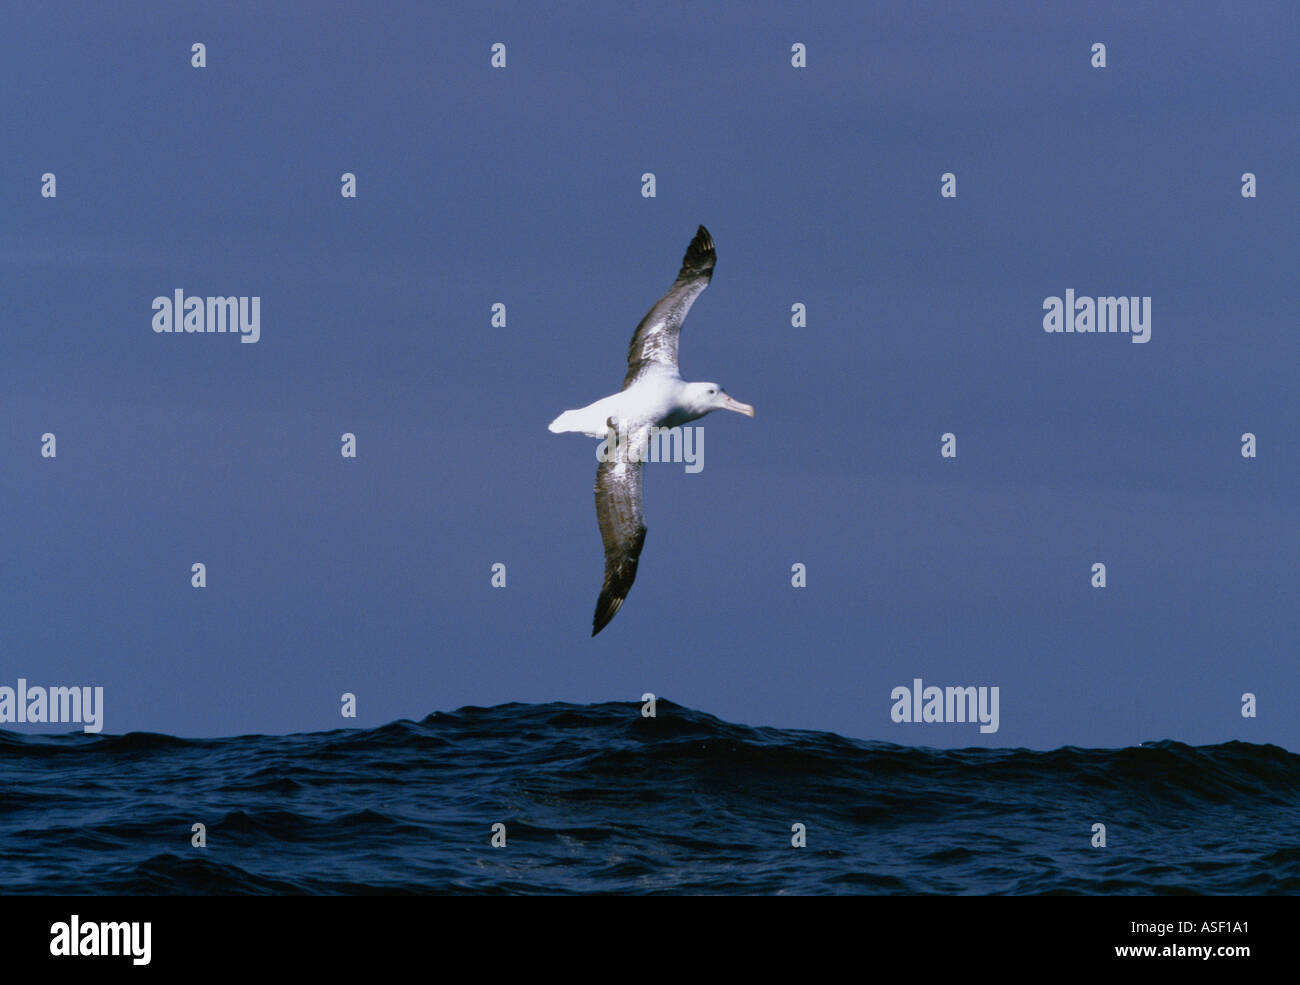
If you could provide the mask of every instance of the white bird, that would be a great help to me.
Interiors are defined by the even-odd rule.
[[[621,391],[578,409],[565,411],[548,426],[551,433],[576,432],[593,437],[610,437],[609,450],[598,466],[595,487],[597,517],[605,552],[604,579],[593,618],[593,637],[618,613],[634,580],[647,529],[643,522],[641,465],[652,428],[673,428],[722,408],[754,417],[754,407],[731,398],[717,383],[683,381],[677,364],[680,327],[695,300],[709,284],[717,255],[709,232],[701,225],[686,251],[679,274],[668,292],[651,308],[635,330],[628,352],[628,367]]]

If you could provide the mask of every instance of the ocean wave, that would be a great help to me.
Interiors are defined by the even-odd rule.
[[[465,708],[370,729],[196,740],[155,734],[35,736],[0,731],[0,875],[10,893],[268,894],[299,893],[1289,893],[1300,890],[1300,757],[1277,747],[1236,742],[1198,748],[1167,740],[1124,749],[932,749],[853,740],[827,733],[742,726],[660,699],[656,718],[641,718],[639,704],[520,704]],[[1106,824],[1107,848],[1091,847],[1092,825]],[[806,848],[791,847],[793,824],[806,825]],[[492,824],[505,824],[506,847],[491,846]],[[205,825],[206,847],[191,846],[195,823]]]

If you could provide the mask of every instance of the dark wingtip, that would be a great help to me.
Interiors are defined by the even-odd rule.
[[[701,223],[684,256],[679,277],[692,277],[702,275],[710,275],[716,261],[716,255],[714,243],[707,229]]]
[[[625,598],[613,597],[606,597],[603,593],[598,602],[593,618],[593,624],[592,637],[594,637],[610,623],[621,607]]]

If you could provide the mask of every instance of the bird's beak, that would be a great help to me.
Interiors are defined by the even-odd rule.
[[[750,417],[755,417],[755,410],[753,406],[737,401],[729,395],[723,394],[722,408],[740,413]]]

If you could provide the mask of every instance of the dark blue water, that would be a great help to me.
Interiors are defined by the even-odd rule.
[[[250,893],[1170,893],[1255,894],[1300,892],[1300,757],[1277,747],[1235,743],[1195,748],[1170,741],[1117,750],[936,750],[848,740],[832,734],[738,726],[660,699],[657,719],[642,719],[638,704],[473,707],[367,730],[193,741],[152,734],[37,736],[0,732],[0,879],[7,893],[173,894]],[[807,825],[807,848],[791,848],[791,824]],[[1106,824],[1108,847],[1090,847],[1092,824]],[[207,848],[191,847],[191,825],[207,825]],[[491,825],[505,823],[507,847],[490,846]]]

